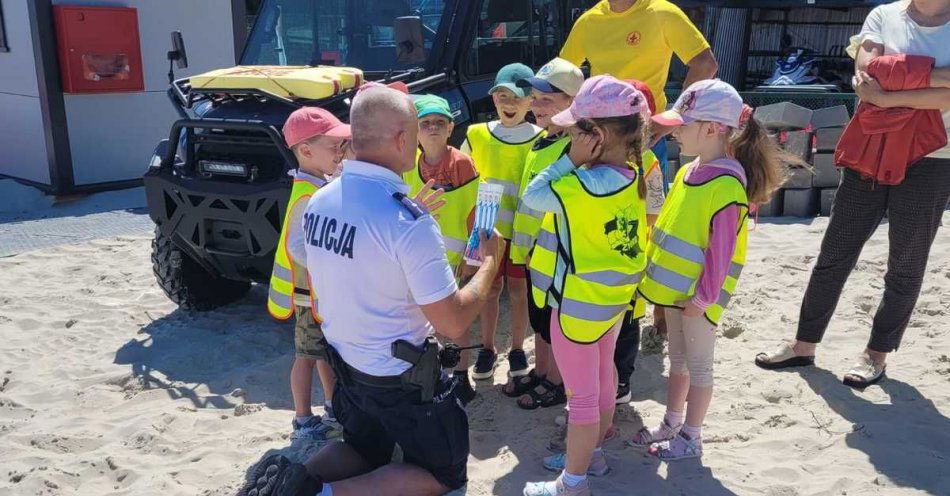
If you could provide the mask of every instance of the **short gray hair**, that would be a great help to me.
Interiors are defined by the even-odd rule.
[[[359,91],[352,101],[350,112],[350,120],[352,136],[352,145],[355,150],[374,150],[404,129],[408,121],[415,119],[415,109],[412,101],[405,93],[386,87],[371,87]]]

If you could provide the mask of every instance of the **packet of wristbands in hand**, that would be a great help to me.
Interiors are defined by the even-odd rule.
[[[485,230],[490,237],[494,229],[504,189],[503,185],[486,183],[480,183],[478,189],[475,220],[464,255],[466,263],[473,266],[480,266],[482,261],[479,255],[479,230]]]

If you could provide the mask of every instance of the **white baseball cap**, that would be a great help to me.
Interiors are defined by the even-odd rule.
[[[517,83],[519,87],[532,87],[544,93],[551,93],[562,92],[570,96],[576,96],[584,82],[584,75],[578,67],[562,58],[555,58],[540,68],[534,76],[523,79]]]
[[[744,104],[740,95],[731,85],[720,80],[702,80],[691,85],[680,95],[672,109],[653,116],[653,122],[663,126],[679,126],[696,121],[708,121],[720,123],[735,128],[740,127]]]

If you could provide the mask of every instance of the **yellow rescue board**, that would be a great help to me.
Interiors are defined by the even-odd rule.
[[[321,99],[332,96],[346,90],[359,86],[363,83],[363,74],[361,70],[347,67],[317,66],[238,66],[226,69],[221,69],[190,77],[191,86],[196,89],[206,88],[227,90],[256,89],[284,98]]]

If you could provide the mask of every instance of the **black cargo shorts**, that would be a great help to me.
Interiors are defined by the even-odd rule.
[[[345,386],[340,381],[336,385],[333,397],[333,408],[338,420],[344,428],[343,439],[374,467],[380,467],[390,462],[397,442],[403,451],[403,461],[429,471],[441,483],[454,491],[467,483],[466,465],[469,452],[469,427],[466,413],[456,397],[451,379],[445,377],[440,385],[434,403],[420,404],[417,393],[408,393],[400,388],[372,386],[354,381]]]

